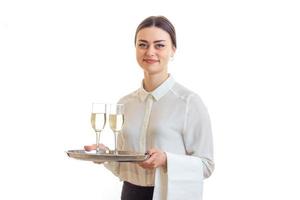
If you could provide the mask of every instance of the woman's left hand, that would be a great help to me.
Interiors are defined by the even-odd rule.
[[[166,167],[167,163],[167,158],[166,153],[158,149],[153,148],[148,151],[148,153],[150,156],[150,158],[149,158],[143,162],[137,164],[143,168],[148,169],[152,169],[160,167]]]

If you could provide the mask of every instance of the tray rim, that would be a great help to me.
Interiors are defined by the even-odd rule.
[[[73,149],[75,150],[69,150],[65,151],[70,158],[74,158],[74,159],[86,161],[101,162],[142,162],[148,159],[149,158],[149,154],[145,153],[145,154],[129,151],[118,151],[123,153],[116,155],[111,153],[114,151],[110,151],[110,153],[102,153],[98,154],[94,153],[90,153],[87,151],[81,149],[79,150]]]

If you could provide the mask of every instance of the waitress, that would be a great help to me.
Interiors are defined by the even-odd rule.
[[[168,72],[168,64],[175,54],[177,46],[175,28],[167,18],[162,16],[150,16],[142,21],[137,28],[134,39],[136,50],[136,59],[144,74],[143,80],[140,88],[120,99],[119,103],[125,104],[125,122],[118,141],[118,149],[139,152],[148,152],[150,156],[146,161],[139,163],[119,163],[113,162],[104,165],[123,181],[121,200],[184,200],[202,200],[203,179],[209,177],[214,169],[211,125],[207,109],[198,95],[176,82],[174,78]],[[95,149],[95,145],[85,146],[86,151]]]

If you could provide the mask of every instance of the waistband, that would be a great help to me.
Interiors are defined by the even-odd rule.
[[[154,189],[154,186],[142,186],[136,185],[126,181],[125,180],[123,184],[125,184],[123,185],[129,187],[133,189],[140,190],[149,190]]]

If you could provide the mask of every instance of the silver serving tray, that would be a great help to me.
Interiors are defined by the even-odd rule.
[[[83,150],[68,150],[66,152],[68,156],[75,159],[87,161],[102,162],[141,162],[146,160],[149,156],[148,154],[144,154],[126,151],[118,151],[118,155],[114,154],[114,151],[95,153],[97,152],[90,152]]]

